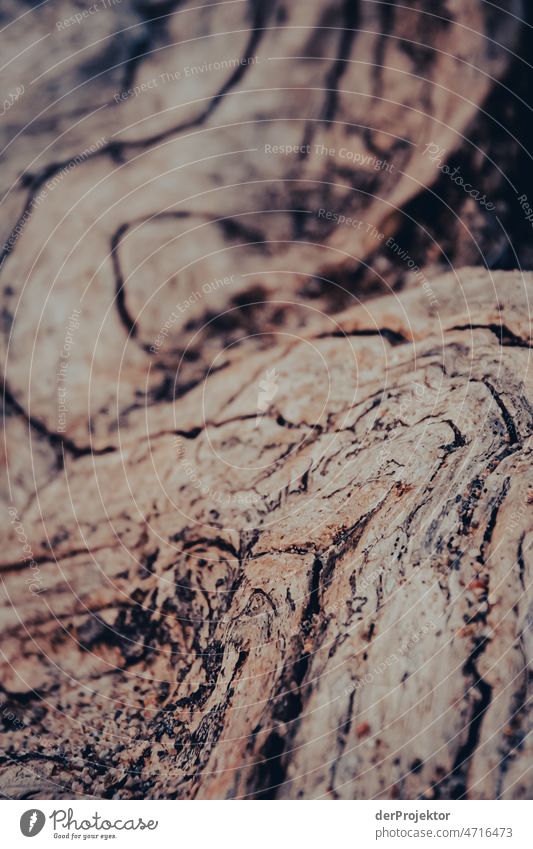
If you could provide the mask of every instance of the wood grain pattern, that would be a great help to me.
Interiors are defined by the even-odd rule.
[[[393,256],[396,278],[358,289],[357,271],[406,226],[406,205],[441,175],[422,149],[436,138],[449,156],[462,147],[472,121],[507,68],[519,35],[518,19],[481,3],[302,2],[291,3],[149,4],[94,15],[95,22],[57,29],[72,10],[62,2],[32,11],[33,33],[15,25],[17,51],[52,31],[31,62],[13,62],[28,92],[10,111],[6,139],[36,120],[6,152],[3,350],[5,367],[6,543],[2,550],[0,792],[15,798],[526,798],[531,794],[528,689],[531,654],[532,428],[531,323],[532,275],[468,267],[432,278],[429,268],[406,277],[410,256]],[[264,145],[309,146],[309,153],[269,153]],[[38,96],[30,82],[42,73]],[[519,16],[520,2],[505,5]]]

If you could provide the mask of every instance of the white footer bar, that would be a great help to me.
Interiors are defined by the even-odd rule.
[[[512,849],[530,849],[533,845],[531,822],[533,803],[512,801],[397,802],[351,801],[342,802],[296,801],[267,802],[263,801],[44,801],[38,800],[34,802],[6,801],[2,808],[2,842],[6,847],[31,846],[36,847],[86,845],[125,847],[161,847],[185,845],[202,849],[220,844],[236,849],[282,849],[293,847],[307,849],[331,849],[333,843],[341,849],[365,849],[370,846],[419,848],[497,846]]]

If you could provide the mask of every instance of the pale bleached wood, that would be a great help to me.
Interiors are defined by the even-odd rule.
[[[449,154],[461,145],[470,122],[505,69],[519,26],[477,2],[447,4],[452,24],[417,12],[371,3],[290,3],[228,5],[171,16],[162,27],[148,26],[148,49],[127,79],[129,88],[195,63],[251,54],[261,56],[240,75],[201,73],[187,86],[167,82],[115,104],[125,78],[121,64],[94,83],[80,57],[44,74],[44,90],[65,92],[82,82],[85,110],[111,104],[57,138],[71,120],[67,97],[8,155],[4,186],[13,186],[5,235],[49,179],[59,178],[28,219],[1,269],[6,281],[6,442],[12,495],[22,526],[9,523],[2,558],[2,794],[15,797],[222,798],[524,798],[531,794],[526,681],[531,655],[531,276],[470,268],[430,281],[430,293],[414,280],[407,292],[357,303],[360,293],[338,289],[376,245],[366,223],[388,236],[398,231],[403,206],[440,173],[421,151],[436,136]],[[264,144],[309,143],[352,148],[390,160],[394,171],[349,168],[335,156],[285,157],[265,154]],[[81,309],[69,359],[67,430],[58,432],[57,371],[72,309]],[[172,310],[207,282],[235,276],[186,308],[157,352],[149,352]],[[81,46],[100,68],[102,44],[90,47],[91,29],[53,35],[64,56]],[[315,214],[320,207],[365,220],[364,231],[325,223]],[[34,39],[69,12],[61,4],[36,11]],[[63,174],[65,163],[104,136],[102,150]],[[275,368],[275,393],[258,412],[260,381]],[[118,18],[97,19],[103,35],[135,20],[125,8]],[[30,98],[10,118],[16,128],[36,112]],[[21,532],[27,538],[36,567],[21,564]],[[25,185],[18,179],[31,154],[40,156]],[[24,80],[49,67],[40,55]],[[203,322],[229,309],[231,320]],[[327,277],[326,289],[314,288],[313,277]],[[190,41],[222,30],[230,36]],[[307,216],[271,210],[308,209]]]
[[[6,588],[3,687],[30,719],[42,745],[60,743],[84,760],[79,768],[52,760],[36,764],[38,793],[50,787],[43,776],[79,793],[219,798],[246,795],[369,797],[526,797],[525,705],[530,605],[532,478],[530,465],[532,406],[528,299],[532,276],[469,270],[432,282],[439,302],[437,314],[419,289],[347,311],[338,322],[347,336],[330,336],[328,322],[302,339],[258,353],[243,348],[229,368],[208,378],[204,405],[201,386],[185,396],[189,419],[178,458],[172,434],[184,400],[159,405],[151,414],[149,447],[143,411],[132,413],[120,452],[66,461],[69,499],[63,474],[43,489],[23,519],[46,591],[34,598],[22,581],[17,541],[4,556],[3,576]],[[257,429],[255,425],[257,375],[268,367],[278,368],[279,393]],[[12,736],[3,774],[16,782],[26,775],[22,752],[33,747]],[[212,450],[228,462],[253,468],[229,474]],[[321,411],[326,389],[323,361],[330,371],[329,400]],[[475,305],[475,330],[462,303]],[[193,468],[207,495],[192,482],[186,468]],[[53,555],[41,543],[45,532],[53,544]],[[387,333],[387,319],[395,316],[394,337]],[[505,320],[500,341],[494,327]],[[385,333],[365,336],[376,325]]]

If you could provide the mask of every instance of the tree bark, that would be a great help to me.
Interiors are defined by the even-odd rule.
[[[127,9],[97,19],[102,32],[58,30],[66,67],[44,58],[24,68],[29,97],[13,106],[9,139],[38,111],[29,79],[43,73],[43,115],[10,151],[3,176],[9,222],[4,235],[4,355],[7,542],[2,554],[1,793],[15,798],[526,798],[531,793],[528,682],[531,657],[532,477],[531,274],[470,267],[431,277],[398,241],[409,217],[407,204],[441,175],[423,148],[437,140],[447,159],[464,144],[469,125],[508,64],[520,30],[512,15],[497,16],[499,49],[493,47],[496,20],[487,4],[474,0],[437,15],[428,1],[404,6],[332,2],[220,4],[202,11],[142,5],[142,23]],[[34,39],[70,13],[47,5],[32,13]],[[387,250],[394,270],[386,280],[372,259],[377,248]],[[83,96],[84,121],[73,118],[72,94],[80,85]],[[272,152],[279,145],[309,146],[309,152]],[[357,274],[367,266],[373,275],[363,287]],[[225,67],[231,56],[254,60]],[[19,53],[28,35],[17,28]]]

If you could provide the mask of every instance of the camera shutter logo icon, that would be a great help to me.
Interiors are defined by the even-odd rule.
[[[23,835],[27,837],[33,837],[40,833],[45,824],[46,818],[44,813],[37,809],[30,809],[22,814],[20,821],[20,829]]]

